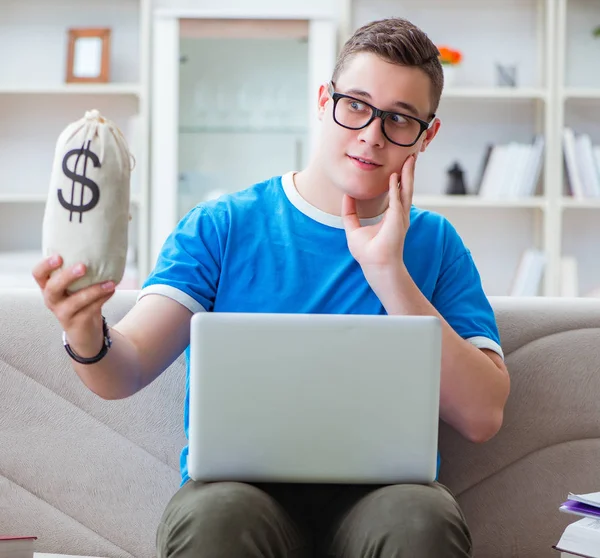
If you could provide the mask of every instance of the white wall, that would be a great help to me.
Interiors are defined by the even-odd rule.
[[[566,85],[573,87],[600,87],[600,75],[598,71],[600,55],[600,38],[592,37],[592,30],[600,24],[600,2],[593,0],[568,0],[566,45],[567,49],[566,56]]]
[[[356,27],[372,20],[388,17],[403,17],[422,28],[435,44],[449,46],[461,50],[466,56],[461,64],[460,73],[461,85],[482,87],[495,85],[495,63],[518,63],[519,84],[525,87],[542,86],[536,71],[538,50],[536,40],[537,0],[354,0],[352,24]]]
[[[122,83],[134,83],[139,81],[139,0],[86,0],[84,8],[78,0],[3,0],[0,6],[0,80],[2,84],[15,84],[19,86],[44,83],[51,85],[65,83],[68,37],[65,27],[90,27],[90,21],[96,27],[111,27],[111,81]]]

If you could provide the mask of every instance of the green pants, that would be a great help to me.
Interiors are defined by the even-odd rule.
[[[443,558],[471,556],[471,536],[460,508],[451,493],[442,484],[377,486],[333,485],[216,483],[206,485],[189,480],[174,496],[165,510],[157,535],[158,558],[285,558],[331,557],[342,558]]]

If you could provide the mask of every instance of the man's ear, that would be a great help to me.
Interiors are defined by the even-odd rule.
[[[327,103],[331,98],[328,91],[328,84],[323,84],[319,87],[318,104],[318,117],[320,121],[322,119],[325,112]]]
[[[421,145],[420,151],[424,153],[428,146],[437,134],[441,125],[441,122],[439,118],[435,118],[433,122],[430,126],[426,132],[425,138]]]

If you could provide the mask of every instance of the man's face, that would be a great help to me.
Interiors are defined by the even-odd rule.
[[[358,200],[369,200],[383,195],[388,191],[390,175],[395,172],[400,173],[404,162],[409,155],[423,151],[436,134],[440,124],[437,118],[427,131],[422,133],[414,146],[405,147],[394,144],[383,134],[380,118],[375,118],[367,127],[357,130],[344,128],[335,122],[333,116],[334,103],[326,86],[321,86],[319,100],[319,116],[322,121],[322,134],[320,146],[320,156],[321,164],[328,178],[341,190]],[[359,53],[350,59],[334,84],[335,92],[352,96],[382,110],[413,116],[425,121],[429,121],[431,111],[430,100],[430,79],[422,70],[390,63],[371,53]],[[386,123],[386,129],[393,133],[396,125],[398,137],[402,138],[401,126],[406,125],[404,119],[397,117],[394,122]],[[369,115],[369,108],[345,99],[349,110]],[[341,116],[341,105],[337,106],[336,116]],[[412,139],[398,143],[412,143]],[[348,118],[355,118],[348,112]],[[415,126],[415,122],[411,120],[410,125]],[[419,127],[414,135],[418,137]]]

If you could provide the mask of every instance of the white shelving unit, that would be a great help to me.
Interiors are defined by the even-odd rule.
[[[588,133],[594,145],[600,145],[600,75],[592,69],[600,53],[600,38],[593,38],[592,30],[600,24],[600,3],[596,0],[557,0],[558,9],[557,42],[558,57],[556,84],[557,88],[556,133],[560,135],[564,127],[570,127],[575,134]],[[600,295],[600,262],[597,257],[597,239],[600,235],[600,198],[580,199],[570,197],[566,170],[564,164],[558,164],[555,169],[558,183],[557,188],[559,194],[557,219],[555,224],[561,258],[575,258],[577,266],[578,293]]]
[[[30,268],[41,258],[42,222],[48,191],[55,146],[59,135],[68,124],[83,117],[85,112],[95,108],[117,124],[127,139],[136,161],[136,167],[132,174],[130,248],[136,257],[127,270],[122,286],[137,286],[149,269],[148,222],[149,179],[148,172],[149,88],[150,0],[63,0],[59,2],[44,0],[0,0],[0,141],[0,287],[34,286]],[[65,84],[69,28],[107,27],[111,28],[110,83]]]
[[[422,28],[437,45],[446,45],[460,50],[463,54],[456,81],[445,88],[438,112],[442,125],[438,136],[420,159],[416,170],[415,205],[442,213],[451,220],[474,255],[487,293],[491,295],[509,294],[523,252],[532,247],[544,251],[547,269],[540,294],[553,294],[557,288],[553,280],[558,274],[559,257],[555,239],[552,234],[553,223],[559,213],[550,167],[557,148],[552,108],[555,102],[555,67],[552,55],[557,13],[555,0],[448,0],[442,3],[432,0],[345,0],[343,4],[344,40],[359,26],[369,21],[392,16],[405,17]],[[515,141],[530,143],[536,134],[543,134],[546,142],[542,176],[535,196],[524,198],[494,199],[475,195],[487,146]],[[444,194],[447,182],[447,170],[457,161],[465,172],[468,196],[449,196]],[[517,88],[496,86],[495,63],[517,64]]]

